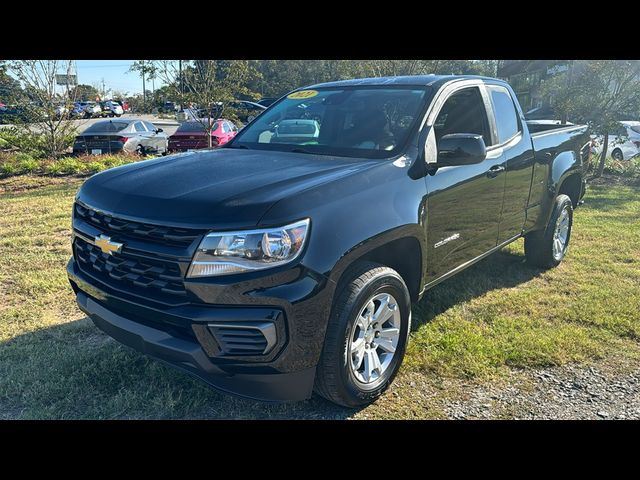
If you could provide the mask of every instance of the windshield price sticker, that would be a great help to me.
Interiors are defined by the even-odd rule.
[[[288,95],[287,98],[292,99],[307,99],[316,96],[319,92],[315,90],[303,90],[301,91],[294,92]]]

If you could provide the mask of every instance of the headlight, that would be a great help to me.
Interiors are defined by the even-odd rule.
[[[246,231],[228,232],[212,232],[206,235],[199,246],[187,274],[187,278],[233,274],[265,269],[282,265],[290,262],[297,258],[302,251],[310,222],[309,218],[301,221],[281,227]]]

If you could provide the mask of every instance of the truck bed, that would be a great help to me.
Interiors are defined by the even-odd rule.
[[[569,122],[562,124],[560,120],[529,120],[526,121],[529,131],[532,136],[536,134],[568,128],[579,126]]]

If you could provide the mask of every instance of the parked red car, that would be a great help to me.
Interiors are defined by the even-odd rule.
[[[208,120],[203,120],[203,123],[196,121],[188,121],[181,124],[173,135],[169,139],[169,151],[184,151],[196,149],[208,148],[207,134],[203,125]],[[232,122],[224,119],[217,119],[211,131],[212,143],[214,147],[223,145],[230,141],[237,133],[238,129]]]

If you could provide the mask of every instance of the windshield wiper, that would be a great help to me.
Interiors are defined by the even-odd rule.
[[[330,153],[318,151],[311,151],[306,149],[300,148],[293,148],[295,149],[288,150],[288,152],[295,153],[300,153],[313,155],[328,156],[332,156],[336,155],[334,153]]]
[[[301,148],[296,148],[289,150],[289,152],[294,153],[313,154],[317,154],[317,152],[312,152],[308,150]]]

